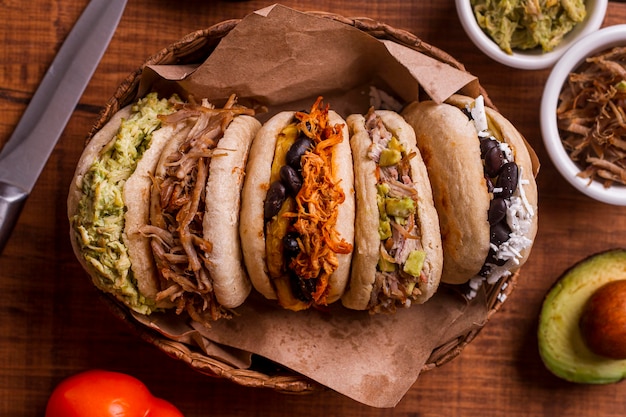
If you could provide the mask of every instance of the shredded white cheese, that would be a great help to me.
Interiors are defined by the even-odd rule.
[[[484,106],[484,97],[480,94],[475,100],[473,104],[468,106],[467,109],[470,113],[474,122],[474,124],[479,135],[483,132],[488,132],[488,125],[487,118]]]

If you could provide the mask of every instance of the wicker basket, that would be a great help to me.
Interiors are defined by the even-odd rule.
[[[297,393],[306,393],[324,388],[310,379],[280,367],[262,358],[253,358],[252,369],[237,369],[208,356],[191,346],[166,338],[159,333],[139,323],[133,318],[128,309],[110,297],[104,295],[105,300],[115,314],[131,326],[144,339],[172,357],[183,361],[199,372],[214,377],[223,378],[244,386],[270,388],[280,392]],[[180,40],[168,46],[146,60],[144,66],[151,65],[195,64],[203,62],[212,52],[222,38],[226,35],[239,23],[240,18],[221,22],[205,29],[192,32]],[[323,12],[306,12],[312,15],[335,20],[354,27],[379,39],[390,40],[411,48],[465,72],[464,66],[450,55],[439,49],[424,42],[413,34],[367,18],[349,18]],[[106,105],[90,134],[88,140],[121,108],[133,102],[136,98],[143,65],[126,78]],[[483,326],[479,326],[433,350],[422,370],[426,371],[445,364],[460,354],[481,330]],[[515,286],[518,274],[515,274],[499,282],[497,286],[486,286],[488,315],[487,319],[497,312]],[[494,107],[483,88],[479,86],[488,106]]]

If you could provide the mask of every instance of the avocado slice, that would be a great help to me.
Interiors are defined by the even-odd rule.
[[[593,255],[579,262],[566,271],[556,282],[545,297],[539,319],[538,334],[539,353],[544,364],[553,374],[570,382],[593,384],[605,384],[618,382],[626,378],[626,360],[616,360],[597,355],[586,346],[579,327],[579,322],[586,303],[593,293],[608,282],[626,279],[626,249],[614,249]]]

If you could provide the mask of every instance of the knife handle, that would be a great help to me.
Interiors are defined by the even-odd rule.
[[[20,188],[6,183],[0,182],[0,252],[1,254],[8,240],[19,217],[25,202],[29,194]]]

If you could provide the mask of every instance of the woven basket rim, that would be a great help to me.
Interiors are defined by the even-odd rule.
[[[306,393],[326,388],[304,376],[286,370],[275,375],[271,375],[251,369],[236,369],[229,365],[203,355],[189,346],[166,338],[155,330],[146,327],[135,320],[127,308],[109,296],[103,293],[103,298],[115,315],[131,327],[140,337],[172,357],[183,361],[197,371],[212,377],[222,378],[244,386],[268,388],[284,393]],[[141,74],[146,66],[188,63],[189,56],[208,57],[221,38],[227,35],[242,19],[230,19],[215,24],[206,28],[193,31],[147,58],[141,66],[126,77],[106,104],[87,137],[87,142],[118,111],[135,100],[138,91]],[[308,14],[337,21],[356,28],[377,38],[391,40],[418,51],[458,69],[467,72],[463,64],[444,51],[423,41],[413,33],[366,17],[345,17],[337,14],[320,11],[309,11]],[[439,367],[457,357],[462,351],[477,335],[491,318],[501,307],[516,285],[519,271],[499,282],[497,286],[486,286],[488,314],[485,323],[450,341],[435,349],[421,371],[426,371]],[[484,88],[478,83],[478,89],[485,99],[486,105],[496,109]]]

